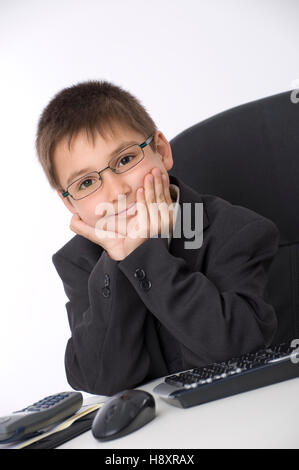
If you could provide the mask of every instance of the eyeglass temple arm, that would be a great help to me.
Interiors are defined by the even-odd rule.
[[[139,146],[142,148],[143,148],[149,144],[152,140],[154,136],[152,134],[144,143]]]

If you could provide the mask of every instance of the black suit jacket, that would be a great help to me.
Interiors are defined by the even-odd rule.
[[[52,260],[63,283],[65,292],[69,300],[66,304],[71,335],[66,347],[65,364],[68,382],[75,389],[97,394],[111,395],[123,389],[135,387],[146,381],[181,370],[229,358],[270,344],[275,332],[277,324],[275,310],[263,298],[269,267],[278,248],[279,232],[273,222],[250,210],[209,194],[199,194],[176,177],[170,175],[170,182],[180,186],[180,205],[188,201],[193,208],[196,202],[203,202],[203,245],[197,249],[186,249],[183,227],[182,238],[172,238],[169,249],[167,238],[149,238],[122,261],[112,260],[103,248],[77,234],[52,256]]]

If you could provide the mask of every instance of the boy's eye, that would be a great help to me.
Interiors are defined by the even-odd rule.
[[[131,162],[136,156],[136,155],[132,153],[133,154],[128,154],[120,157],[117,162],[116,166],[124,166]]]
[[[91,178],[87,178],[82,181],[78,182],[78,185],[76,189],[79,191],[82,189],[86,189],[96,182],[98,180]]]
[[[131,146],[130,149],[125,150],[116,156],[111,160],[110,167],[117,171],[115,172],[121,173],[128,170],[132,167],[133,167],[142,160],[143,156],[143,154],[142,150],[138,144]]]

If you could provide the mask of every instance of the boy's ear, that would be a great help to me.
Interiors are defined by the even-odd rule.
[[[62,201],[69,211],[73,214],[77,213],[77,211],[70,200],[69,196],[67,197],[63,197],[60,191],[61,190],[57,190],[57,192]]]
[[[169,171],[173,166],[173,161],[172,150],[170,144],[164,135],[161,131],[157,131],[155,137],[155,143],[157,151],[160,155],[162,158],[163,164],[167,171]]]

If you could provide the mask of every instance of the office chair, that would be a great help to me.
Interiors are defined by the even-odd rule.
[[[299,337],[299,103],[295,104],[291,98],[291,90],[244,104],[222,112],[192,126],[173,138],[170,142],[173,151],[174,165],[169,174],[177,176],[201,194],[214,194],[234,204],[246,207],[272,220],[277,226],[281,235],[279,249],[270,267],[268,281],[264,295],[264,300],[274,306],[278,320],[278,327],[272,345]]]

